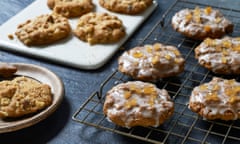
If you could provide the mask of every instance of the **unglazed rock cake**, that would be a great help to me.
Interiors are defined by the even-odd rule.
[[[48,7],[54,11],[55,13],[59,14],[68,18],[77,17],[87,13],[93,11],[94,7],[92,0],[48,0],[47,3]]]
[[[81,40],[87,42],[92,45],[95,44],[103,44],[114,43],[120,41],[126,34],[124,26],[121,20],[116,16],[106,13],[95,12],[91,12],[91,13],[86,14],[79,18],[76,29],[74,30],[74,34]]]
[[[50,86],[46,84],[42,84],[37,81],[34,80],[26,77],[16,77],[15,79],[11,80],[5,80],[0,82],[0,118],[14,118],[19,117],[37,112],[51,105],[53,99]]]
[[[36,45],[51,44],[57,41],[65,38],[68,37],[71,32],[71,27],[68,21],[68,19],[59,15],[53,14],[44,14],[42,15],[35,17],[37,18],[30,19],[23,23],[18,25],[17,29],[15,33],[19,40],[23,42],[25,45],[29,46]]]
[[[147,9],[153,2],[153,0],[99,0],[99,4],[103,7],[109,10],[114,12],[126,14],[130,14],[132,15],[141,13]]]

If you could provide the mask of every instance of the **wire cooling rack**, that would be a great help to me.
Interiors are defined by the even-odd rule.
[[[229,143],[233,144],[236,143],[240,143],[239,133],[240,131],[240,121],[222,121],[218,120],[212,121],[204,120],[196,114],[192,112],[188,109],[188,102],[190,94],[194,87],[199,85],[202,83],[210,81],[214,76],[225,77],[220,75],[215,75],[199,65],[194,57],[194,49],[200,42],[189,39],[174,31],[171,26],[171,17],[178,11],[184,8],[195,8],[196,6],[203,7],[209,6],[208,4],[204,4],[183,0],[178,0],[172,5],[143,40],[138,44],[142,45],[147,44],[152,44],[156,42],[177,46],[183,55],[186,61],[185,66],[185,71],[178,76],[159,80],[156,84],[159,88],[163,88],[167,90],[175,104],[175,108],[173,116],[162,125],[156,128],[150,127],[145,128],[141,127],[136,127],[128,129],[117,126],[107,120],[102,110],[106,92],[114,86],[120,83],[128,81],[132,79],[124,75],[116,70],[103,82],[98,90],[90,96],[87,100],[76,112],[73,116],[73,120],[77,122],[126,136],[152,143],[185,144],[198,144],[202,143],[206,144],[211,143],[218,144]],[[240,34],[240,11],[232,9],[228,9],[223,6],[219,6],[209,5],[218,9],[229,19],[234,23],[234,31],[231,36],[236,36]],[[228,76],[227,78],[234,78],[239,82],[239,77]]]

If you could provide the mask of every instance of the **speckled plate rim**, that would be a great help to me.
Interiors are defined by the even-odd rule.
[[[37,123],[46,118],[56,110],[60,104],[63,98],[64,94],[64,86],[60,78],[54,73],[48,69],[37,65],[22,63],[9,63],[17,67],[18,70],[15,75],[20,76],[26,76],[47,84],[51,86],[53,95],[53,101],[51,105],[45,109],[37,113],[32,116],[21,119],[17,119],[16,121],[4,121],[0,119],[0,133],[12,132],[18,130],[31,126]]]

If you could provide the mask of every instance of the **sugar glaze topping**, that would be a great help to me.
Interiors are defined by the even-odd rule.
[[[217,71],[220,69],[224,69],[226,74],[238,74],[240,70],[240,37],[232,38],[234,37],[225,37],[221,39],[212,39],[208,38],[203,41],[195,50],[196,57],[197,57],[200,64],[204,65],[205,63],[209,63],[212,71],[218,73]]]
[[[135,71],[136,77],[147,76],[152,77],[154,78],[152,79],[166,77],[164,76],[169,75],[181,72],[183,68],[184,62],[184,60],[181,55],[177,48],[173,46],[165,45],[158,43],[153,44],[155,45],[147,45],[140,47],[136,47],[125,52],[123,54],[119,59],[119,64],[122,65],[122,69],[125,71]]]
[[[233,25],[232,24],[229,20],[225,18],[221,12],[219,10],[213,9],[210,7],[203,8],[195,7],[195,9],[185,9],[181,10],[174,15],[172,19],[173,28],[176,29],[178,29],[180,31],[189,33],[193,36],[197,34],[201,33],[201,35],[204,35],[210,32],[219,31],[225,32],[225,28],[229,25]]]
[[[203,115],[207,115],[209,112],[213,115],[223,115],[227,111],[231,111],[234,115],[234,120],[238,119],[238,114],[240,110],[240,83],[236,82],[234,79],[230,80],[222,79],[223,78],[214,77],[213,80],[208,83],[203,84],[197,87],[195,87],[190,98],[190,102],[193,103],[200,103],[204,105]]]
[[[173,108],[173,102],[171,101],[167,91],[163,89],[164,90],[161,90],[156,87],[152,84],[139,81],[134,81],[136,82],[129,82],[121,84],[120,84],[116,86],[107,93],[111,93],[112,99],[111,101],[115,101],[111,108],[110,106],[107,111],[107,115],[120,115],[124,113],[125,116],[120,117],[125,123],[125,127],[129,127],[129,123],[130,123],[135,120],[135,116],[137,115],[141,115],[142,117],[149,118],[154,118],[156,122],[154,126],[159,126],[159,119],[168,111],[172,108]]]

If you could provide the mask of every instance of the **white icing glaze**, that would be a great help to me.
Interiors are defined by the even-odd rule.
[[[110,107],[109,107],[107,111],[107,115],[118,115],[122,117],[120,117],[125,123],[125,127],[129,127],[130,123],[136,120],[136,116],[137,118],[140,115],[145,118],[151,118],[155,119],[155,125],[152,126],[159,126],[159,119],[164,117],[162,117],[162,116],[169,112],[173,107],[173,102],[171,101],[167,91],[163,89],[164,90],[161,90],[156,87],[152,84],[139,81],[134,81],[136,82],[129,82],[117,85],[108,92],[111,96],[113,98],[114,104]],[[141,94],[132,92],[130,97],[128,98],[125,97],[125,92],[130,90],[128,88],[132,85],[134,85],[138,90],[142,90],[146,87],[152,86],[153,87],[155,92],[156,92],[156,98],[154,98],[154,102],[152,103],[149,102],[151,98],[153,98],[154,97],[150,94],[145,94],[147,93]],[[130,108],[126,107],[126,103],[134,99],[136,100],[136,104]],[[120,109],[118,108],[121,107]]]
[[[204,8],[200,8],[200,16],[201,22],[199,23],[194,22],[196,21],[186,19],[186,16],[190,14],[193,18],[194,16],[194,9],[185,9],[181,10],[175,14],[172,18],[172,24],[174,29],[184,33],[188,33],[192,35],[193,36],[200,33],[202,34],[200,35],[208,33],[203,28],[207,25],[211,27],[211,31],[220,31],[225,32],[225,28],[230,24],[233,24],[223,16],[220,12],[220,11],[213,9],[212,8],[211,13],[207,14],[204,12],[205,10]],[[218,22],[216,22],[216,18],[220,18],[222,20]]]
[[[190,97],[190,103],[199,103],[203,104],[204,108],[203,109],[203,116],[208,114],[215,115],[223,115],[227,111],[231,111],[234,115],[234,120],[238,119],[238,113],[240,110],[240,92],[232,93],[231,95],[227,94],[227,90],[233,91],[240,87],[240,83],[239,83],[234,80],[225,80],[220,78],[214,77],[213,80],[200,86],[194,88],[191,96]],[[218,100],[217,101],[209,98],[211,94],[215,94],[213,95],[216,96]],[[231,102],[231,98],[233,98],[234,96],[237,100],[235,102]],[[220,88],[213,88],[217,86]],[[201,88],[201,87],[205,87],[206,88]]]
[[[180,54],[176,47],[172,46],[168,46],[160,44],[158,45],[161,45],[159,49],[154,49],[154,45],[146,45],[142,47],[136,47],[125,52],[122,55],[119,59],[119,65],[122,65],[122,70],[127,73],[131,73],[133,72],[137,75],[134,77],[143,77],[141,76],[148,77],[152,77],[153,79],[165,77],[169,75],[173,75],[179,73],[183,70],[184,60],[181,56],[182,55],[177,55],[173,52],[176,51]],[[138,57],[134,57],[134,53],[138,52],[142,54],[142,56]],[[155,57],[158,57],[154,65],[152,61]],[[151,52],[149,52],[149,48],[153,48]],[[176,61],[177,59],[178,63]]]
[[[196,49],[195,51],[198,51],[197,55],[199,63],[204,66],[204,63],[210,63],[211,65],[211,70],[216,73],[217,73],[218,70],[224,69],[225,74],[238,74],[240,69],[240,38],[225,37],[221,39],[207,39],[200,44]],[[226,42],[232,45],[229,47],[224,48],[223,43],[223,42]],[[214,41],[214,44],[210,45],[206,43],[210,40],[210,41]],[[239,50],[234,50],[233,47],[239,47]],[[223,61],[223,57],[226,61],[224,63]]]

